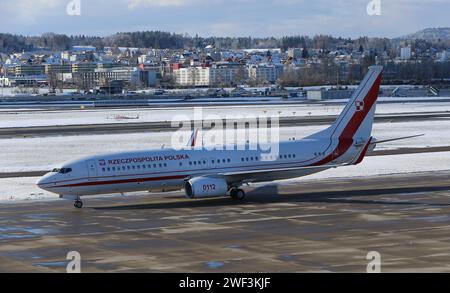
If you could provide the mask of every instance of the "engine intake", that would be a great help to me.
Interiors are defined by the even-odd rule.
[[[228,184],[224,178],[201,177],[197,177],[186,181],[184,186],[185,192],[187,197],[192,198],[200,198],[219,197],[226,196],[228,191]]]

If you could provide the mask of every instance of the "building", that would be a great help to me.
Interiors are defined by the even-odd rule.
[[[0,77],[0,87],[9,87],[11,86],[11,82],[9,78],[5,77]]]
[[[48,85],[48,76],[46,75],[25,75],[23,76],[19,76],[11,77],[9,81],[10,82],[10,86],[26,86],[24,87],[31,86],[41,86]]]
[[[308,90],[307,93],[307,99],[310,100],[315,100],[319,101],[320,100],[341,99],[347,99],[353,94],[354,90],[346,89],[348,90],[342,89],[327,89],[329,90],[323,89],[319,89],[321,90]]]
[[[79,73],[94,72],[98,67],[96,63],[75,63],[73,64],[72,65],[72,73]]]
[[[149,58],[150,57],[146,55],[142,55],[138,57],[138,62],[139,64],[143,64],[146,63]]]
[[[244,81],[248,79],[248,75],[247,72],[242,64],[238,62],[219,62],[212,65],[210,71],[210,81],[211,85],[222,86],[234,86],[240,84]]]
[[[45,74],[54,73],[63,74],[72,73],[72,65],[70,64],[44,64],[45,71]]]
[[[442,52],[438,54],[439,61],[445,62],[446,61],[450,60],[450,49],[446,49],[448,50],[443,50]]]
[[[102,69],[95,69],[91,71],[74,72],[74,78],[79,83],[84,85],[84,87],[92,88],[96,86],[101,83],[107,83],[114,80],[126,81],[131,82],[131,74],[132,68],[114,69],[106,69],[100,68]]]
[[[300,48],[291,48],[289,49],[288,50],[288,57],[291,58],[296,59],[300,59],[302,56],[302,49]]]
[[[267,64],[260,64],[256,65],[252,65],[248,67],[248,74],[249,78],[257,82],[264,82],[275,83],[280,76],[282,75],[283,71],[283,66],[281,65]]]
[[[403,60],[410,60],[412,55],[411,51],[411,47],[409,46],[407,47],[402,47],[400,50],[400,59]]]
[[[157,80],[158,72],[154,70],[148,70],[140,68],[138,68],[132,72],[130,83],[135,86],[140,87],[155,87],[157,84]]]
[[[8,68],[8,74],[16,76],[40,75],[45,75],[45,67],[46,66],[42,65],[41,65],[19,64],[21,65],[14,65]]]
[[[74,73],[74,78],[78,83],[83,85],[88,88],[92,88],[98,85],[111,83],[113,81],[119,81],[126,85],[131,85],[141,87],[148,87],[156,85],[156,77],[157,73],[154,71],[142,70],[137,68],[131,67],[122,67],[120,68],[97,68],[92,72],[88,72]]]
[[[97,90],[101,93],[113,95],[119,94],[123,93],[124,82],[119,80],[113,80],[115,81],[111,81],[104,85],[97,87]]]
[[[211,68],[207,67],[190,67],[186,68],[179,68],[173,70],[173,74],[176,84],[180,86],[188,86],[203,87],[210,86],[211,82]]]
[[[95,68],[102,69],[107,69],[123,67],[123,65],[118,63],[108,62],[105,62],[101,63],[97,63],[97,67]]]

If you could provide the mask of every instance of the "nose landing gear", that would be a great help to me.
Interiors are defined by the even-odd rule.
[[[61,195],[59,196],[61,199],[70,200],[70,201],[74,200],[74,207],[78,209],[81,209],[83,207],[83,203],[80,197],[81,196],[71,195]]]
[[[81,209],[83,206],[83,202],[81,201],[75,201],[74,203],[74,207],[78,209]]]
[[[83,203],[81,199],[79,198],[81,197],[77,197],[77,198],[74,203],[74,207],[78,209],[81,209],[83,207]]]

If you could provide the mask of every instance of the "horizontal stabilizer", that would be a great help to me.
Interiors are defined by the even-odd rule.
[[[403,140],[419,137],[421,137],[425,135],[426,134],[420,134],[418,135],[408,136],[406,137],[396,138],[385,140],[379,141],[375,141],[370,144],[378,144],[390,142],[394,141]]]

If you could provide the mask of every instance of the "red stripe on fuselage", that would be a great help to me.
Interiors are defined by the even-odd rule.
[[[367,152],[370,145],[372,141],[372,137],[371,137],[366,145],[363,150],[360,156],[356,162],[355,161],[354,165],[357,165],[361,163],[366,155]]]
[[[146,182],[157,181],[168,180],[172,180],[183,179],[188,177],[188,175],[179,175],[175,176],[156,177],[150,178],[137,178],[118,180],[100,181],[84,182],[73,184],[59,186],[49,187],[47,188],[53,188],[74,187],[90,186],[101,185],[124,184],[129,183]]]

